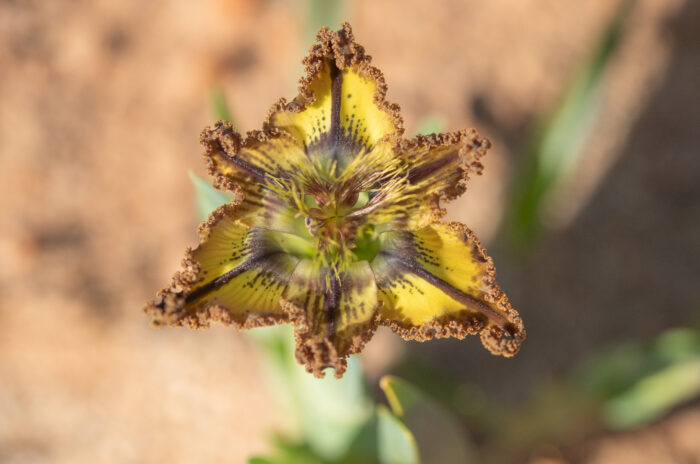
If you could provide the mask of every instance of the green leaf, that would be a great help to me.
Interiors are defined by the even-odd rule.
[[[353,439],[370,416],[373,408],[365,389],[364,379],[359,360],[354,356],[348,360],[348,368],[342,379],[335,379],[330,371],[324,379],[318,379],[306,373],[304,369],[297,365],[293,379],[298,388],[298,395],[302,408],[302,420],[307,440],[314,451],[324,458],[335,459],[346,453]]]
[[[375,409],[367,422],[365,422],[357,434],[354,438],[347,454],[340,460],[339,464],[354,464],[358,463],[367,464],[379,464],[378,451],[378,419]]]
[[[197,214],[200,221],[206,220],[209,214],[218,207],[231,201],[233,197],[221,191],[217,190],[208,182],[191,171],[189,173],[190,179],[195,189]]]
[[[509,203],[510,209],[503,227],[512,248],[518,252],[526,251],[530,244],[539,234],[542,228],[543,211],[545,202],[566,177],[579,167],[582,150],[592,134],[592,130],[599,113],[600,99],[604,73],[620,43],[625,22],[629,16],[634,2],[629,1],[623,2],[606,29],[591,57],[566,91],[558,106],[547,120],[543,122],[533,136],[524,155],[524,164],[514,180]]]
[[[226,100],[225,95],[223,91],[220,87],[217,87],[211,91],[211,102],[214,114],[216,119],[229,121],[233,124],[233,119]]]
[[[417,129],[416,133],[425,135],[442,132],[446,124],[445,118],[440,114],[435,113],[427,116],[420,120],[417,125]]]
[[[607,350],[585,362],[572,379],[586,392],[602,402],[603,410],[603,418],[610,427],[621,429],[635,427],[659,418],[674,407],[700,395],[700,331],[689,328],[681,328],[667,331],[657,337],[653,343],[644,345],[629,343],[619,345],[613,349]]]
[[[604,416],[605,420],[611,427],[623,429],[637,426],[659,418],[673,407],[700,395],[700,358],[693,360],[676,363],[642,379],[626,392],[614,398],[605,405]]]
[[[659,336],[651,346],[637,351],[637,360],[628,360],[634,365],[638,366],[638,374],[627,382],[626,387],[610,397],[604,407],[604,419],[611,427],[621,429],[639,426],[659,418],[673,408],[700,395],[700,331],[689,328],[683,328],[668,331]]]
[[[400,417],[413,433],[423,458],[427,462],[457,462],[462,463],[477,462],[475,455],[475,449],[458,419],[433,399],[425,395],[417,388],[405,381],[392,376],[385,376],[380,381],[380,385],[386,396],[393,413]]]
[[[583,391],[595,397],[605,400],[623,392],[632,386],[636,381],[653,372],[659,367],[656,362],[642,346],[630,343],[620,343],[619,345],[596,354],[581,363],[574,372],[572,378],[575,384],[581,387]]]
[[[379,405],[377,409],[378,425],[378,447],[379,461],[383,464],[415,464],[420,463],[418,449],[415,438],[411,432],[400,419],[393,414],[384,406]]]
[[[259,457],[253,457],[249,459],[248,458],[247,464],[276,464],[276,460],[267,458]]]
[[[696,330],[691,328],[681,328],[667,331],[658,337],[654,344],[653,351],[658,358],[672,362],[685,360],[700,357],[700,330]]]
[[[385,376],[380,379],[380,387],[384,392],[393,413],[400,417],[404,417],[407,411],[410,411],[416,403],[420,402],[422,394],[414,387],[403,381],[393,376]]]
[[[333,30],[338,30],[344,15],[345,7],[345,1],[341,0],[307,0],[306,5],[307,10],[306,23],[306,41],[310,43],[314,41],[317,31],[322,27],[326,26]]]
[[[364,378],[359,360],[355,356],[349,357],[347,370],[341,379],[334,379],[332,371],[327,371],[325,379],[318,379],[308,373],[295,361],[293,331],[291,326],[278,326],[250,331],[250,336],[256,340],[263,349],[272,392],[277,396],[282,406],[297,421],[296,425],[304,440],[315,454],[327,460],[336,460],[346,454],[360,430],[370,418],[373,410],[372,402],[366,392]]]
[[[248,460],[248,464],[328,464],[328,462],[315,455],[306,444],[288,441],[276,435],[273,439],[273,451],[271,456],[263,457],[259,456],[253,457]]]

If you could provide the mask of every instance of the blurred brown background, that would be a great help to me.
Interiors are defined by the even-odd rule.
[[[38,1],[0,0],[0,425],[0,462],[238,462],[266,448],[266,435],[287,423],[268,398],[254,345],[233,330],[216,327],[206,332],[150,329],[141,308],[177,269],[185,246],[195,244],[194,193],[186,172],[205,173],[198,143],[199,131],[214,120],[209,95],[221,86],[240,130],[258,129],[269,106],[281,96],[293,97],[310,36],[307,3],[281,0],[131,1]],[[427,115],[440,115],[446,130],[475,127],[494,142],[483,176],[473,179],[468,193],[449,208],[451,217],[472,227],[495,257],[501,284],[524,319],[529,336],[520,354],[509,361],[488,355],[476,340],[407,344],[382,331],[364,354],[371,382],[388,371],[401,355],[438,366],[459,381],[474,383],[498,402],[517,404],[589,353],[620,340],[646,340],[668,328],[694,323],[700,315],[697,286],[700,270],[700,2],[639,0],[631,14],[620,47],[606,72],[600,114],[584,148],[584,163],[569,182],[567,207],[552,219],[552,228],[523,260],[509,258],[495,240],[506,207],[508,182],[515,174],[530,133],[556,104],[616,10],[617,1],[565,2],[554,0],[488,1],[359,0],[346,3],[344,16],[389,83],[389,100],[401,104],[409,136]],[[594,433],[567,445],[545,442],[518,459],[536,462],[700,462],[700,408],[691,404],[656,423],[631,433]]]

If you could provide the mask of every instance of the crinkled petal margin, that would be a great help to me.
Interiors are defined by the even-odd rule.
[[[371,223],[382,224],[382,229],[405,230],[416,230],[440,220],[447,213],[440,203],[451,201],[466,192],[468,178],[471,173],[481,174],[483,167],[480,160],[491,146],[490,140],[479,136],[475,129],[471,129],[442,134],[419,135],[410,140],[402,140],[397,149],[398,155],[404,164],[406,173],[406,184],[399,199],[386,207],[373,212],[368,218]]]
[[[456,337],[461,339],[470,334],[480,334],[483,345],[492,353],[508,357],[516,354],[526,335],[521,319],[495,281],[495,269],[492,261],[473,233],[463,223],[435,223],[419,231],[409,232],[391,232],[396,236],[382,243],[382,249],[372,264],[377,280],[383,304],[378,311],[380,324],[387,326],[407,340],[425,341],[434,338]]]
[[[352,132],[352,128],[366,130],[365,135],[360,134],[356,139],[362,139],[364,148],[369,149],[381,140],[390,139],[397,143],[404,131],[399,105],[386,102],[387,86],[383,75],[379,69],[371,65],[371,57],[365,54],[364,48],[356,43],[349,23],[343,23],[339,31],[332,31],[327,28],[320,29],[316,37],[317,43],[311,47],[309,55],[304,58],[303,63],[305,67],[306,75],[300,79],[299,95],[291,101],[282,98],[270,108],[263,127],[265,131],[285,130],[306,145],[312,144],[313,134],[320,135],[324,127],[334,137],[341,132],[342,127]],[[352,95],[352,89],[360,90],[364,97],[365,88],[370,82],[374,89],[369,96],[374,104],[357,109],[361,114],[350,114],[356,104],[362,107],[365,101],[356,100],[360,95]],[[346,79],[352,77],[354,84],[349,84],[348,90],[342,91],[343,71],[349,72],[351,67],[352,72]],[[338,110],[323,111],[319,106],[322,101]],[[311,116],[303,121],[297,116],[314,112],[320,114]],[[339,71],[337,82],[331,75],[334,69]],[[337,128],[333,128],[333,118],[338,118]],[[321,114],[327,116],[328,120],[321,120]],[[364,121],[364,128],[357,124]],[[355,153],[362,147],[355,147]],[[355,118],[356,124],[352,122],[351,117]]]
[[[346,369],[348,355],[360,352],[373,335],[378,324],[377,310],[379,304],[375,277],[367,261],[355,262],[339,275],[327,269],[318,270],[312,262],[302,261],[296,268],[282,299],[282,305],[295,327],[296,350],[295,355],[299,363],[305,365],[307,371],[320,378],[324,376],[324,368],[334,368],[336,378],[340,378]]]
[[[418,135],[410,140],[402,140],[398,150],[408,169],[408,179],[411,184],[421,187],[421,191],[433,199],[441,199],[449,201],[461,196],[466,190],[470,173],[482,174],[483,166],[480,160],[491,146],[491,141],[479,135],[475,129],[469,129],[449,133],[422,135]]]
[[[215,227],[223,221],[235,218],[239,212],[238,206],[234,201],[215,210],[206,221],[201,224],[199,229],[200,245],[195,248],[187,247],[182,264],[182,269],[174,274],[171,284],[157,293],[156,299],[149,301],[143,311],[152,318],[152,325],[158,327],[166,325],[175,326],[187,326],[194,329],[207,328],[213,322],[219,322],[225,325],[231,325],[239,329],[248,329],[288,322],[290,317],[279,307],[278,298],[274,300],[274,305],[268,304],[266,311],[258,312],[246,307],[236,308],[206,300],[194,303],[188,300],[201,282],[205,274],[201,263],[196,256],[208,242],[215,231]],[[270,291],[270,288],[255,288],[250,284],[260,280],[262,276],[253,276],[245,282],[251,286],[250,291],[256,290],[262,292]],[[286,281],[276,282],[277,292],[281,294]],[[244,242],[242,241],[236,253],[240,255]],[[248,270],[255,270],[258,268],[252,267]],[[231,281],[232,286],[237,284]]]
[[[285,132],[275,130],[249,131],[244,139],[228,121],[219,121],[212,126],[205,128],[200,135],[200,141],[205,149],[204,157],[207,163],[209,172],[215,179],[215,187],[221,184],[231,187],[231,183],[235,184],[234,189],[243,189],[249,196],[276,178],[285,177],[308,161],[302,145],[295,139]]]

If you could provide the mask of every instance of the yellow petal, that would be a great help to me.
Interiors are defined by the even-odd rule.
[[[371,191],[370,200],[362,210],[352,213],[364,216],[366,222],[375,225],[378,231],[420,229],[441,219],[445,212],[440,202],[452,200],[464,192],[469,173],[474,172],[480,173],[482,167],[479,161],[490,145],[489,141],[479,137],[474,130],[448,134],[419,136],[410,141],[404,141],[397,147],[389,142],[380,142],[371,151],[355,158],[344,175],[348,183]]]
[[[202,143],[206,149],[205,156],[208,160],[210,173],[215,176],[214,184],[218,189],[232,191],[237,204],[236,217],[240,222],[250,227],[256,227],[296,234],[307,238],[308,234],[304,226],[303,218],[298,217],[296,206],[280,196],[279,190],[283,183],[293,183],[301,170],[308,165],[309,160],[297,140],[285,134],[264,135],[259,132],[250,132],[245,142],[232,128],[229,122],[221,121],[214,126],[205,130],[202,134]]]
[[[398,202],[392,204],[385,213],[393,213],[394,217],[390,223],[392,228],[412,230],[424,227],[438,220],[444,215],[445,211],[441,206],[441,201],[450,201],[464,193],[469,174],[475,172],[479,175],[483,167],[479,160],[491,145],[488,140],[480,137],[474,130],[435,135],[418,136],[411,140],[402,142],[399,148],[399,157],[405,164],[407,185]]]
[[[220,206],[200,228],[200,245],[195,249],[186,251],[183,270],[176,274],[171,285],[160,292],[157,299],[147,305],[146,312],[152,316],[156,324],[187,325],[195,327],[207,326],[211,321],[219,321],[242,328],[249,328],[287,321],[288,317],[280,305],[280,298],[300,257],[312,256],[313,250],[309,243],[296,235],[245,226],[236,217],[236,204]]]
[[[519,314],[509,305],[506,297],[495,282],[495,271],[492,262],[471,231],[459,223],[437,223],[417,231],[389,232],[382,234],[381,250],[372,263],[380,291],[380,298],[383,304],[379,311],[381,323],[387,325],[407,339],[425,340],[435,337],[455,337],[462,338],[468,334],[480,333],[484,346],[496,354],[511,356],[517,352],[525,334]]]
[[[360,351],[376,330],[377,288],[372,270],[366,261],[352,263],[340,276],[327,269],[319,269],[315,263],[309,260],[303,260],[297,265],[283,296],[284,306],[295,325],[297,346],[296,351],[297,360],[306,366],[307,371],[319,377],[323,377],[323,370],[329,367],[335,369],[335,376],[340,378],[347,367],[346,357]]]
[[[369,151],[381,140],[390,136],[399,136],[403,133],[402,122],[398,114],[398,107],[385,102],[386,85],[380,71],[370,65],[370,57],[364,54],[364,49],[355,43],[350,27],[346,23],[340,31],[335,32],[324,29],[319,32],[316,44],[304,61],[308,75],[301,80],[300,95],[293,101],[288,103],[283,99],[272,108],[266,124],[267,129],[281,129],[292,135],[303,144],[310,156],[338,161],[341,171],[361,150]]]
[[[305,153],[304,148],[297,140],[284,133],[253,131],[249,132],[245,140],[234,130],[229,121],[220,121],[213,126],[204,130],[201,135],[201,143],[206,148],[205,157],[208,159],[210,174],[227,179],[243,187],[247,184],[254,183],[266,185],[277,178],[287,177],[309,161]]]

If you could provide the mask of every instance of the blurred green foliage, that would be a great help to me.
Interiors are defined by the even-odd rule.
[[[268,372],[270,388],[274,391],[283,407],[296,421],[296,427],[303,442],[321,458],[334,462],[347,454],[351,444],[372,413],[372,404],[366,392],[362,370],[357,359],[353,356],[349,361],[347,371],[341,379],[334,379],[332,371],[323,379],[318,379],[306,372],[294,359],[294,338],[291,326],[277,326],[261,329],[257,329],[248,333],[262,349],[265,360],[264,365]]]
[[[700,395],[700,331],[690,328],[682,328],[665,332],[649,345],[625,344],[614,348],[588,361],[579,371],[576,377],[577,383],[594,395],[603,400],[602,417],[605,423],[612,428],[621,429],[636,427],[660,418],[673,408]]]
[[[562,97],[559,104],[547,119],[543,121],[533,135],[523,155],[523,162],[512,183],[507,215],[502,227],[510,249],[517,254],[525,253],[543,230],[543,212],[550,197],[567,177],[581,165],[581,156],[584,146],[592,140],[592,129],[599,113],[601,91],[604,75],[621,41],[626,21],[630,15],[634,2],[630,0],[622,3],[603,33],[590,59],[586,62]]]
[[[326,26],[333,30],[338,30],[346,12],[346,2],[343,0],[305,0],[306,5],[305,24],[305,43],[312,43],[315,39],[316,34],[319,29]]]
[[[216,119],[229,121],[233,124],[233,119],[231,113],[229,109],[223,89],[220,87],[215,87],[212,91],[210,96],[211,100],[211,105],[213,109]]]
[[[446,120],[444,116],[438,113],[433,113],[423,118],[418,122],[416,132],[418,134],[426,135],[433,134],[441,133],[446,125]]]
[[[380,405],[377,409],[378,423],[378,445],[379,462],[383,464],[418,464],[420,461],[416,440],[411,432],[401,420],[384,406]]]
[[[404,422],[415,435],[418,449],[424,462],[429,463],[461,463],[476,462],[473,444],[469,441],[469,437],[458,418],[440,404],[406,381],[393,376],[384,376],[380,382],[380,386],[384,392],[393,413]]]
[[[214,188],[210,183],[190,170],[189,177],[195,190],[197,218],[201,221],[206,220],[209,214],[220,205],[226,204],[232,200],[233,196]]]

